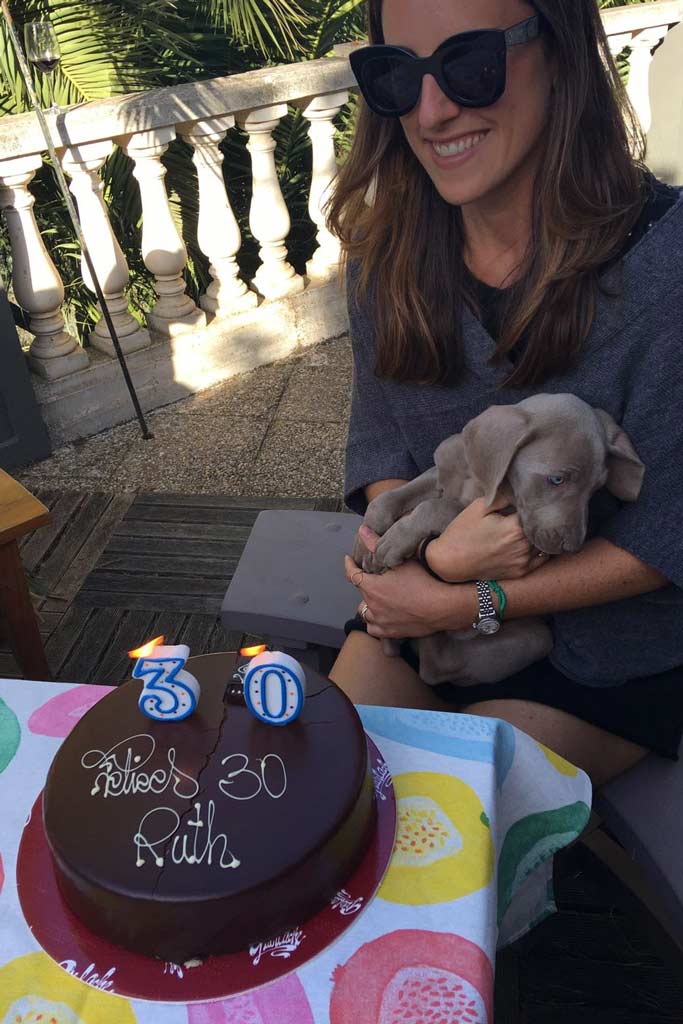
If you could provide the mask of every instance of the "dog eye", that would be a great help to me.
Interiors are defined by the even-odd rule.
[[[567,479],[565,475],[558,474],[556,475],[551,475],[546,478],[546,481],[551,485],[555,487],[561,486],[565,483]]]

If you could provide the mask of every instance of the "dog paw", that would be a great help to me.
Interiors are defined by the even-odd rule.
[[[412,544],[407,542],[400,535],[396,535],[396,531],[390,530],[379,542],[375,552],[375,562],[385,569],[392,569],[404,563],[414,553]]]
[[[360,537],[357,535],[354,545],[352,556],[354,561],[364,572],[373,573],[377,573],[381,571],[381,566],[378,565],[375,556],[366,546]]]
[[[380,536],[384,535],[399,518],[394,507],[394,503],[389,500],[392,492],[387,492],[379,496],[371,502],[366,511],[364,522],[367,526]]]

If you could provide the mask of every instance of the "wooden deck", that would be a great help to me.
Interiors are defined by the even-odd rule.
[[[175,642],[187,642],[195,654],[236,648],[242,635],[225,633],[218,617],[222,599],[258,511],[267,508],[338,509],[336,500],[256,499],[154,493],[117,496],[78,492],[35,491],[52,512],[52,522],[28,538],[21,549],[24,564],[42,595],[38,604],[48,660],[56,680],[117,685],[130,675],[130,662],[125,652],[152,636],[162,633]],[[498,959],[495,1024],[683,1024],[683,985],[681,965],[669,965],[650,941],[639,914],[622,911],[597,870],[578,848],[556,858],[558,912]],[[0,642],[0,676],[20,676],[7,647]]]
[[[241,642],[241,634],[226,634],[219,620],[220,605],[258,512],[268,508],[337,509],[336,500],[244,499],[221,496],[188,496],[163,493],[113,495],[98,493],[35,491],[52,512],[52,522],[29,537],[20,550],[35,591],[42,594],[38,606],[47,658],[55,680],[118,685],[131,671],[126,652],[152,636],[163,634],[174,642],[188,643],[194,655],[232,649]],[[0,677],[21,675],[6,645],[0,647]]]

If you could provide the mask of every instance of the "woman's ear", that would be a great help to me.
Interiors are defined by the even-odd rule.
[[[532,437],[532,419],[525,410],[513,405],[491,407],[467,424],[462,433],[470,469],[483,488],[485,499],[489,505],[493,503],[506,476],[512,461],[519,448]]]
[[[601,409],[594,410],[604,429],[606,437],[608,478],[605,486],[618,498],[623,501],[634,502],[639,496],[645,471],[645,467],[639,458],[626,434],[609,413]]]

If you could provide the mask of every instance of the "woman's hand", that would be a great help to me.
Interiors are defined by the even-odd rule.
[[[507,580],[522,578],[545,563],[547,559],[531,547],[523,531],[517,513],[503,516],[499,512],[510,503],[504,498],[490,506],[481,498],[476,500],[457,516],[441,535],[429,544],[427,557],[431,568],[446,581],[455,582],[483,579]]]
[[[443,584],[431,578],[417,562],[411,561],[384,573],[375,575],[363,571],[348,555],[345,560],[346,578],[357,587],[368,609],[365,618],[369,634],[377,638],[388,639],[419,638],[447,629],[464,629],[471,625],[477,615],[478,603],[475,587],[471,586],[456,587]],[[372,552],[380,537],[363,527],[363,541]]]

